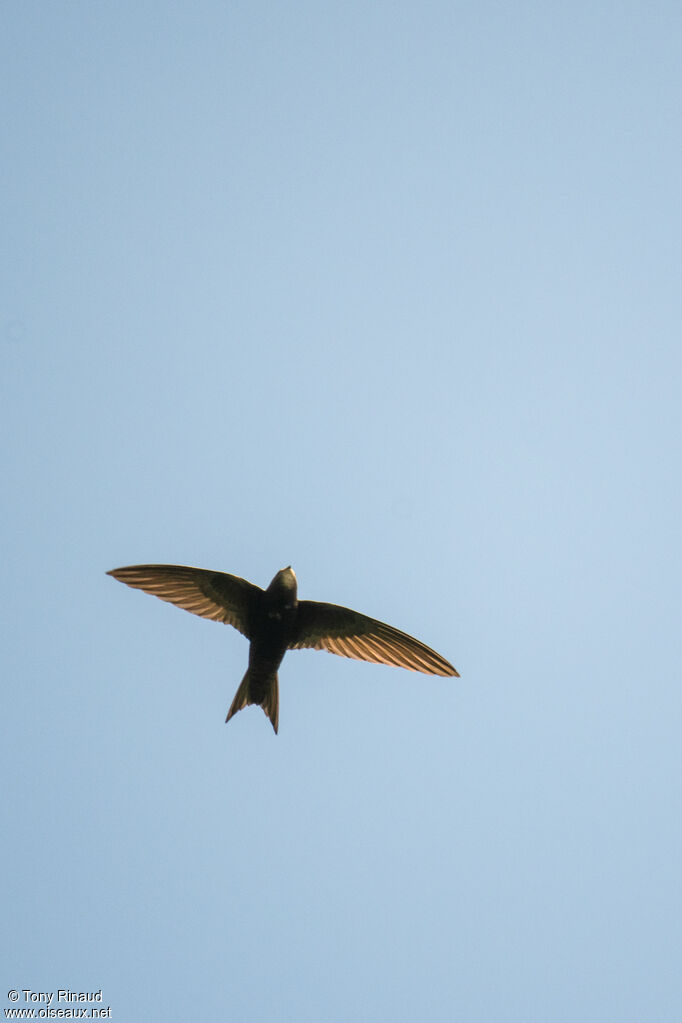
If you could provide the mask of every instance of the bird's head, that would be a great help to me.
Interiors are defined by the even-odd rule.
[[[295,573],[290,565],[276,573],[266,591],[271,597],[275,597],[280,600],[284,599],[285,606],[295,606],[297,601],[297,581]]]

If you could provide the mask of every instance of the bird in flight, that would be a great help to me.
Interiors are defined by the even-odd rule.
[[[339,605],[297,599],[297,579],[291,565],[279,571],[265,590],[237,576],[198,568],[172,565],[137,565],[115,569],[107,573],[128,586],[139,589],[202,617],[232,625],[250,641],[248,667],[228,712],[226,722],[238,711],[251,704],[261,705],[277,734],[279,710],[278,669],[287,649],[312,648],[355,659],[397,666],[431,675],[459,677],[457,671],[446,659],[418,640],[388,625]]]

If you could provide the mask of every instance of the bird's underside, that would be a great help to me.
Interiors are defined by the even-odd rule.
[[[111,570],[108,574],[127,585],[144,591],[202,617],[232,625],[250,641],[249,665],[225,720],[250,703],[261,705],[277,733],[279,704],[277,671],[286,650],[309,648],[327,651],[345,657],[396,666],[432,675],[458,676],[456,669],[442,656],[418,640],[386,624],[339,605],[298,600],[296,576],[290,566],[277,573],[266,590],[234,575],[191,567],[167,565],[138,565]]]

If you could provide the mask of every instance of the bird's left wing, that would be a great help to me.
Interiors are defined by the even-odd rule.
[[[332,604],[310,601],[299,601],[294,636],[289,644],[289,648],[307,648],[322,649],[345,657],[397,666],[424,673],[443,676],[458,676],[456,669],[442,656],[418,640],[390,626],[347,608]]]
[[[115,569],[107,573],[130,587],[137,588],[199,616],[231,625],[250,639],[250,625],[261,588],[239,577],[223,573],[191,567],[170,565],[138,565]]]

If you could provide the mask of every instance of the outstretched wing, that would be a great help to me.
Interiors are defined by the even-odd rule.
[[[289,648],[306,648],[323,649],[338,655],[371,662],[393,665],[424,673],[445,676],[458,676],[456,669],[442,656],[416,639],[388,625],[344,607],[332,604],[310,601],[299,601],[294,637],[289,644]]]
[[[199,616],[231,625],[250,639],[250,626],[261,588],[239,577],[223,573],[191,567],[168,565],[138,565],[115,569],[107,573],[130,587],[137,588]]]

